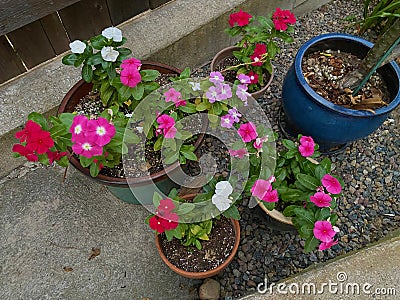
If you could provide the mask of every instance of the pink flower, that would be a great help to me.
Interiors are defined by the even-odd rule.
[[[210,75],[209,81],[215,84],[222,83],[224,81],[224,77],[223,76],[220,72],[216,71],[215,72],[211,72]]]
[[[235,123],[238,123],[240,121],[240,117],[242,116],[238,110],[237,111],[236,107],[232,107],[234,108],[228,110],[228,114],[232,117]]]
[[[29,141],[31,137],[35,135],[35,133],[39,132],[42,130],[40,125],[35,122],[31,120],[28,120],[26,123],[25,127],[23,130],[19,131],[15,134],[15,137],[20,140],[21,143]]]
[[[51,136],[49,131],[42,130],[41,131],[35,132],[34,135],[31,135],[28,142],[26,146],[26,148],[32,151],[34,151],[38,154],[43,154],[47,152],[50,148],[54,146],[54,141]]]
[[[222,101],[228,99],[232,97],[232,93],[231,88],[229,84],[224,84],[222,83],[217,85],[217,101]]]
[[[158,211],[166,211],[170,212],[171,211],[175,208],[175,204],[174,203],[171,199],[168,198],[160,200],[160,203],[158,207]]]
[[[254,84],[258,83],[258,74],[253,71],[252,71],[248,73],[248,75],[250,78],[250,84]]]
[[[171,139],[175,138],[176,132],[177,134],[177,129],[175,127],[171,127],[168,129],[164,130],[164,137],[167,138],[171,138]]]
[[[139,72],[136,68],[128,68],[122,70],[120,76],[121,83],[125,85],[126,86],[133,88],[133,87],[137,86],[137,84],[141,82],[141,76]]]
[[[95,143],[99,146],[103,146],[109,143],[116,133],[115,127],[106,119],[101,117],[97,119],[90,120],[87,124],[87,131],[85,134],[87,138],[91,141]]]
[[[174,229],[179,225],[178,220],[179,222],[179,216],[175,213],[170,212],[166,212],[160,219],[161,224],[165,229],[166,230],[170,230]]]
[[[225,128],[232,128],[233,124],[234,124],[234,120],[232,116],[228,114],[221,117],[221,126]]]
[[[330,242],[335,235],[336,233],[332,227],[331,223],[328,221],[316,221],[314,225],[314,227],[313,232],[315,237],[323,242],[327,243]]]
[[[210,103],[215,103],[213,102],[217,101],[218,97],[218,91],[216,86],[211,86],[208,90],[205,95],[209,100]]]
[[[298,148],[298,149],[300,153],[303,157],[308,157],[314,155],[315,143],[311,137],[308,137],[304,136],[300,138],[300,144]]]
[[[322,242],[319,246],[319,250],[322,251],[328,249],[337,244],[338,244],[338,240],[336,240],[336,241],[332,239],[333,240],[331,240],[327,242]]]
[[[239,74],[237,77],[239,80],[241,84],[249,84],[250,82],[250,77],[244,74]]]
[[[123,69],[138,69],[142,66],[141,61],[135,58],[129,58],[131,59],[127,59],[123,60],[120,66]]]
[[[242,148],[237,150],[230,149],[228,150],[231,156],[239,158],[243,158],[246,155],[248,155],[248,152],[246,148]]]
[[[84,133],[87,131],[87,127],[88,119],[86,116],[78,115],[76,115],[73,120],[72,124],[69,130],[72,134],[71,141],[74,142],[75,142],[84,137]]]
[[[322,208],[323,207],[329,207],[331,204],[332,199],[331,196],[322,192],[318,192],[311,196],[309,200],[317,206]]]
[[[340,193],[342,189],[341,185],[337,179],[326,173],[322,179],[322,183],[323,185],[329,193],[335,194],[339,194]]]
[[[261,149],[263,145],[264,142],[268,141],[268,136],[261,138],[256,138],[256,139],[253,144],[253,147],[257,149]]]
[[[277,202],[279,200],[278,195],[278,194],[277,190],[274,190],[267,192],[263,198],[260,200],[271,203],[273,202]]]
[[[252,195],[260,199],[261,200],[265,198],[267,193],[272,191],[272,186],[270,181],[261,179],[257,179],[259,180],[256,180],[251,189],[251,191]]]
[[[251,96],[250,95],[247,91],[248,88],[247,85],[243,84],[244,85],[238,85],[236,92],[236,95],[245,103],[245,107],[247,104],[247,98]]]
[[[241,11],[243,10],[241,8],[240,11],[236,13],[231,14],[229,19],[229,23],[231,27],[235,26],[235,23],[239,24],[237,25],[241,27],[242,27],[250,23],[249,22],[249,21],[252,17],[249,13]]]
[[[258,134],[257,134],[255,125],[251,122],[246,123],[241,125],[240,126],[238,130],[238,134],[242,137],[243,142],[249,142],[257,138]]]
[[[296,20],[296,19],[293,13],[288,10],[282,10],[278,7],[274,13],[273,13],[272,17],[274,25],[276,30],[280,30],[284,31],[288,28],[287,24],[295,24]]]
[[[166,103],[167,102],[173,101],[175,103],[179,99],[181,98],[181,94],[180,92],[175,90],[174,88],[170,88],[167,92],[164,93]]]
[[[94,143],[87,141],[77,141],[72,147],[72,149],[76,154],[84,156],[88,158],[90,158],[94,156],[98,156],[102,155],[103,149],[102,147]]]
[[[24,157],[29,161],[35,162],[38,161],[38,157],[33,151],[28,149],[24,146],[20,144],[15,144],[12,149],[12,151],[17,153]]]
[[[262,66],[263,62],[262,60],[262,56],[266,53],[266,45],[264,44],[256,44],[256,46],[253,55],[250,56],[250,58],[253,62],[252,65],[255,66]]]

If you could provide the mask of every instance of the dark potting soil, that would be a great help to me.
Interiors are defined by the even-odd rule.
[[[308,83],[317,93],[330,102],[343,106],[347,108],[372,111],[378,108],[385,106],[390,101],[387,87],[381,76],[377,73],[374,74],[357,94],[356,96],[352,96],[352,91],[347,88],[342,90],[340,87],[340,80],[348,73],[356,69],[360,64],[361,60],[356,56],[352,54],[339,51],[327,50],[324,52],[315,52],[308,55],[303,59],[302,70],[305,78]]]
[[[235,243],[235,233],[234,228],[230,220],[222,216],[219,220],[214,220],[212,230],[207,241],[201,241],[202,249],[200,250],[194,247],[183,246],[180,241],[174,238],[170,242],[166,239],[165,234],[161,234],[160,237],[161,247],[167,259],[174,265],[180,269],[190,272],[202,272],[214,269],[223,263],[228,258],[231,253]]]

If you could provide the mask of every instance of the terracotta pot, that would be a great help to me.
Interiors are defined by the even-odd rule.
[[[221,61],[225,60],[224,59],[229,57],[233,57],[233,51],[236,51],[240,49],[240,48],[236,46],[232,46],[223,49],[216,54],[213,59],[210,66],[211,71],[218,71],[217,67]],[[267,80],[265,86],[261,89],[255,92],[251,93],[251,96],[256,99],[262,96],[270,85],[273,79],[274,73],[274,69],[272,65],[272,73]]]
[[[194,279],[202,279],[211,277],[216,275],[220,273],[227,267],[234,257],[238,249],[240,240],[240,228],[239,221],[231,218],[231,221],[234,229],[235,235],[235,243],[231,253],[223,263],[214,269],[203,272],[189,272],[181,269],[172,264],[166,257],[162,249],[160,235],[156,233],[155,239],[155,243],[159,254],[164,263],[173,271],[178,274],[184,277]],[[188,195],[182,198],[190,199],[196,195]]]
[[[87,176],[104,185],[119,199],[131,204],[152,204],[152,196],[148,191],[148,185],[154,183],[163,193],[167,193],[173,188],[179,187],[175,182],[171,180],[167,174],[172,173],[179,168],[179,161],[171,165],[159,172],[138,178],[125,178],[118,178],[100,174],[96,177],[91,177],[89,168],[85,168],[81,165],[79,160],[74,155],[70,155],[70,162],[74,167]],[[65,112],[73,112],[79,101],[91,91],[93,85],[80,79],[68,92],[64,97],[58,109],[58,114]],[[142,65],[141,69],[153,69],[158,71],[163,74],[180,74],[181,70],[171,66],[155,62],[146,61],[142,61]],[[194,145],[197,148],[201,143],[203,138],[201,135]],[[130,189],[130,186],[135,188],[135,196]],[[139,202],[137,198],[142,199]]]

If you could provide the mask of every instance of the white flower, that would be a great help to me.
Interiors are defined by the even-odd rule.
[[[119,54],[120,53],[112,48],[114,47],[108,46],[104,47],[103,47],[101,51],[101,55],[104,60],[107,61],[115,62]]]
[[[217,195],[219,195],[227,197],[233,192],[233,188],[229,181],[221,181],[216,184],[215,193]]]
[[[232,202],[229,198],[223,195],[214,194],[212,197],[212,202],[218,209],[220,212],[227,210]]]
[[[138,126],[137,128],[136,126],[136,128],[139,133],[143,133],[143,127]]]
[[[195,91],[199,91],[201,90],[200,83],[198,82],[189,82],[190,85],[192,85],[192,90]]]
[[[86,44],[83,42],[79,40],[75,40],[69,44],[71,51],[76,54],[80,54],[83,53],[86,47]]]
[[[125,115],[127,118],[131,118],[133,114],[134,113],[127,113]]]
[[[102,35],[107,38],[110,39],[111,39],[116,42],[121,42],[122,40],[122,34],[121,30],[115,27],[108,27],[102,31]]]

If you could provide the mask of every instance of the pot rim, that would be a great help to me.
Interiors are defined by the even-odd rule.
[[[342,40],[349,40],[367,47],[372,48],[374,44],[360,37],[354,35],[342,33],[329,33],[316,36],[310,39],[300,47],[295,57],[294,65],[296,77],[307,93],[316,101],[320,104],[330,109],[339,113],[356,117],[366,117],[383,115],[388,113],[395,109],[400,104],[400,68],[394,61],[390,61],[390,65],[394,71],[398,78],[399,86],[397,93],[393,100],[386,106],[376,109],[374,113],[364,110],[357,110],[348,108],[332,103],[321,96],[310,87],[305,78],[302,71],[302,63],[305,53],[310,47],[318,42],[331,39]]]

